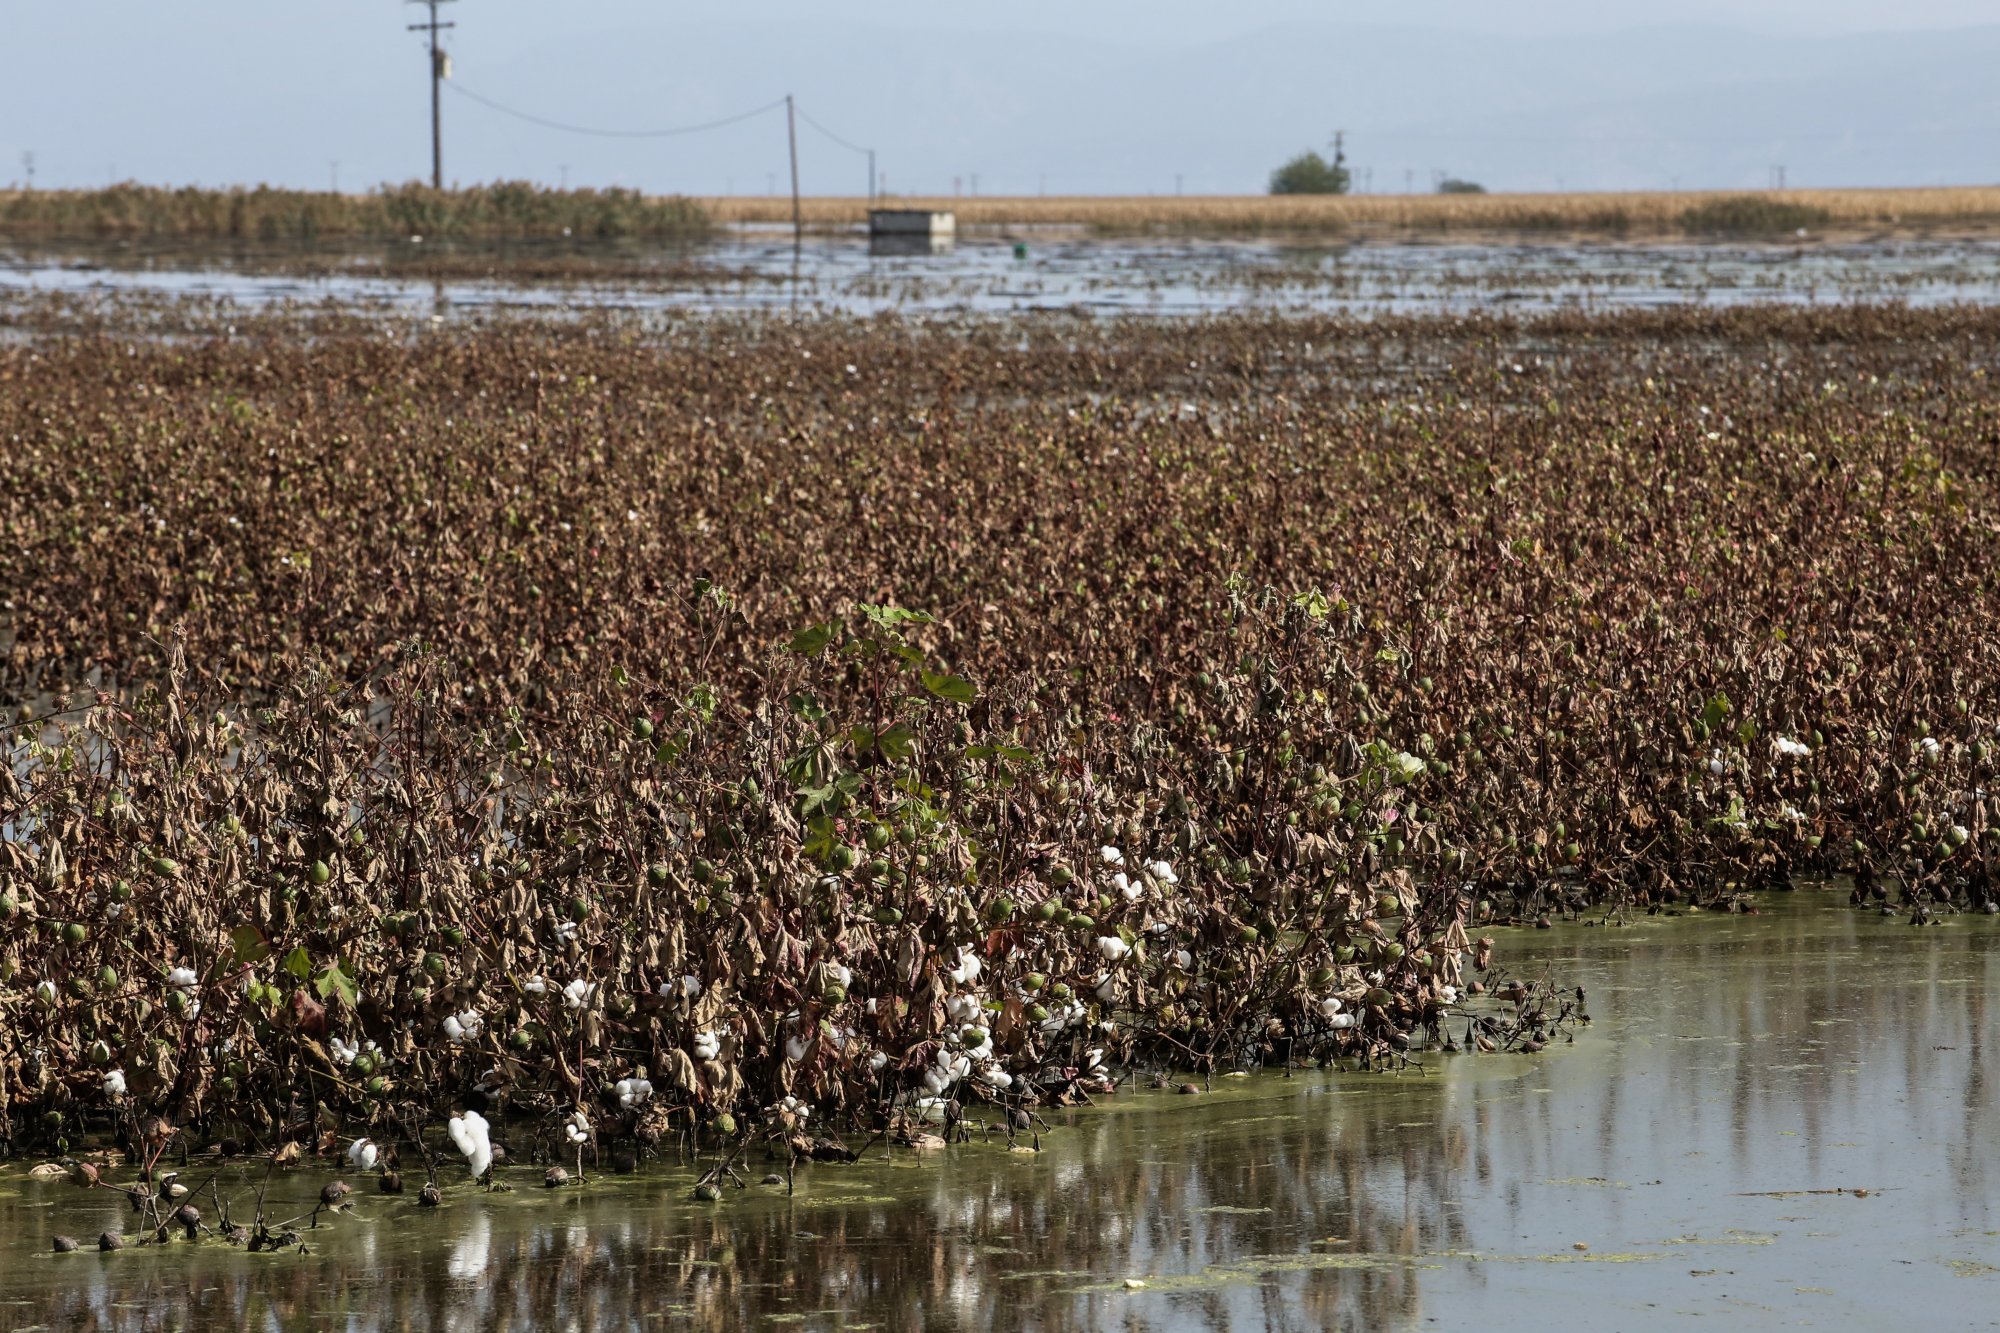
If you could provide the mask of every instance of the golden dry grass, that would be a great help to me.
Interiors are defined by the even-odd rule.
[[[1823,214],[1825,229],[1839,231],[1991,229],[2000,224],[2000,185],[1912,189],[1886,189],[1451,195],[1111,197],[894,197],[888,206],[953,211],[961,227],[1074,226],[1109,232],[1424,232],[1431,231],[1683,233],[1690,209],[1750,199],[1784,217],[1782,210],[1801,209]],[[722,223],[790,223],[792,206],[786,197],[731,197],[700,200],[711,217]],[[866,201],[848,196],[804,199],[801,212],[808,227],[825,228],[862,224]]]

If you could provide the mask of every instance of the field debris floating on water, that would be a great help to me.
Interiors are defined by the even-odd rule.
[[[1261,1063],[1396,1069],[1433,1047],[1536,1051],[1584,1015],[1583,995],[1498,970],[1488,926],[1574,914],[1743,906],[1750,891],[1851,872],[1860,896],[1923,917],[1994,903],[1996,665],[1990,312],[1843,308],[1496,320],[1213,320],[1182,324],[762,322],[647,335],[619,323],[505,323],[411,339],[272,318],[158,342],[99,335],[0,348],[5,689],[17,712],[0,797],[0,1139],[39,1152],[109,1134],[138,1154],[218,1143],[338,1158],[364,1137],[434,1158],[452,1115],[493,1127],[451,1140],[476,1177],[498,1157],[603,1169],[694,1152],[721,1195],[754,1142],[796,1162],[841,1159],[874,1139],[962,1135],[968,1114],[1030,1138],[1044,1109],[1109,1094],[1136,1067],[1199,1076]]]

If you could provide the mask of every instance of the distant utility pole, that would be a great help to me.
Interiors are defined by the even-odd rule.
[[[24,150],[21,155],[21,160],[23,164],[26,180],[26,188],[32,192],[34,185],[35,156],[33,150]]]
[[[443,190],[441,136],[441,82],[450,74],[449,57],[439,48],[438,35],[441,30],[455,27],[454,23],[438,21],[438,5],[452,0],[411,0],[428,6],[428,19],[423,23],[408,25],[408,31],[428,32],[431,73],[431,113],[433,176],[434,189]]]
[[[876,181],[875,150],[871,148],[867,150],[868,162],[868,204],[872,208],[876,201]]]
[[[796,256],[802,246],[802,218],[800,196],[794,97],[787,93],[786,102],[794,232]]]
[[[1774,190],[1784,190],[1786,186],[1786,170],[1784,164],[1773,164],[1769,170],[1769,187]]]

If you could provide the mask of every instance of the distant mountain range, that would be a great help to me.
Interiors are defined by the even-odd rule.
[[[810,118],[859,145],[874,146],[891,190],[919,193],[1226,193],[1258,191],[1277,162],[1344,129],[1349,160],[1376,193],[1428,188],[1439,171],[1505,189],[1760,188],[1780,169],[1793,187],[2000,182],[2000,27],[1819,37],[1774,36],[1709,26],[1662,26],[1566,35],[1445,32],[1410,26],[1293,22],[1198,44],[836,23],[651,25],[540,34],[532,47],[482,28],[474,5],[458,5],[454,78],[464,89],[542,117],[601,128],[642,129],[716,119],[793,92]],[[0,96],[0,181],[19,174],[18,149],[35,148],[42,183],[97,184],[114,175],[157,181],[327,183],[336,169],[348,189],[428,171],[428,98],[422,54],[401,27],[348,21],[287,62],[243,61],[220,26],[195,60],[146,68],[147,26],[168,23],[148,6],[94,51],[19,64]],[[447,92],[447,172],[464,181],[518,177],[705,193],[782,191],[788,174],[782,114],[773,112],[713,132],[666,139],[587,137],[527,124]],[[801,123],[801,172],[807,193],[860,193],[864,159]]]

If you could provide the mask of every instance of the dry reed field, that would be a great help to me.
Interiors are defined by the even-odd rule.
[[[714,1191],[749,1142],[840,1158],[854,1133],[920,1141],[984,1102],[1016,1128],[1141,1066],[1194,1072],[1318,1061],[1381,1070],[1448,1051],[1538,1050],[1581,1019],[1581,996],[1508,977],[1487,928],[1554,915],[1727,909],[1806,877],[1852,874],[1857,899],[1914,917],[1996,904],[2000,816],[2000,408],[1992,387],[2000,312],[1857,308],[1491,318],[994,321],[497,322],[463,329],[196,313],[167,340],[100,329],[0,344],[0,688],[12,712],[0,821],[0,1144],[50,1146],[109,1132],[152,1161],[183,1133],[283,1152],[414,1141],[459,1105],[494,1114],[518,1159],[700,1146]],[[453,1136],[480,1172],[479,1138],[461,1117]]]
[[[894,197],[883,203],[887,207],[953,211],[962,227],[1074,226],[1109,233],[1159,232],[1203,234],[1340,232],[1360,235],[1447,232],[1631,234],[1635,235],[1779,235],[1803,228],[1844,233],[1990,231],[2000,222],[2000,185],[1949,188],[1555,194],[1148,197]],[[789,198],[703,198],[700,205],[719,223],[790,224]],[[803,201],[803,217],[810,227],[848,227],[865,223],[867,203],[859,198],[811,198]]]

